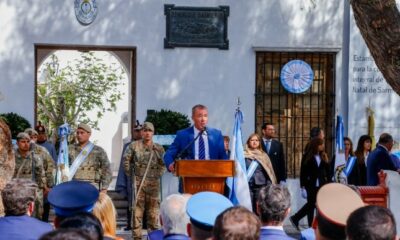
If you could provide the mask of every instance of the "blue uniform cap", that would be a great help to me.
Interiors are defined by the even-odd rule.
[[[222,212],[228,208],[233,206],[230,200],[220,194],[213,192],[200,192],[195,194],[188,200],[187,205],[187,213],[190,218],[191,223],[201,229],[208,231],[213,228],[216,217]]]
[[[79,181],[71,181],[62,183],[52,188],[48,195],[48,201],[53,207],[57,216],[66,217],[73,215],[80,212],[91,212],[99,196],[99,191],[91,184],[87,182]]]

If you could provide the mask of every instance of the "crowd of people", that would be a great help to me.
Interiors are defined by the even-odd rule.
[[[310,140],[304,149],[300,174],[301,196],[307,200],[306,204],[291,216],[291,195],[287,187],[286,161],[282,143],[276,139],[275,126],[271,123],[264,123],[261,127],[261,135],[254,133],[249,136],[244,147],[246,172],[252,208],[233,206],[227,190],[224,195],[207,191],[194,194],[173,194],[161,201],[160,196],[161,188],[160,179],[165,171],[175,172],[176,161],[182,159],[229,159],[229,137],[223,136],[220,130],[208,126],[208,108],[203,105],[195,105],[192,109],[193,125],[177,132],[176,138],[167,150],[152,140],[156,127],[150,122],[138,123],[133,127],[132,140],[124,145],[116,186],[116,190],[127,198],[129,203],[127,210],[128,220],[126,230],[132,230],[132,239],[143,239],[143,225],[147,230],[149,239],[292,239],[283,228],[283,221],[288,217],[294,227],[300,230],[299,221],[307,215],[309,229],[304,230],[304,239],[389,239],[396,239],[396,224],[392,213],[386,208],[375,206],[365,207],[356,189],[347,186],[379,185],[378,173],[381,169],[399,171],[399,159],[390,154],[394,141],[389,133],[382,133],[374,151],[371,137],[366,135],[360,137],[355,152],[350,138],[344,137],[347,184],[335,183],[334,156],[329,157],[325,151],[324,131],[317,127],[310,130]],[[33,129],[29,128],[17,135],[16,146],[12,146],[10,130],[0,118],[0,158],[0,173],[4,173],[0,181],[1,198],[0,207],[0,220],[0,233],[8,239],[119,239],[116,235],[116,209],[107,193],[112,177],[110,163],[104,150],[90,141],[92,130],[88,124],[79,123],[75,132],[76,143],[70,144],[68,154],[69,166],[60,166],[54,145],[48,142],[46,128],[40,125]],[[53,224],[48,224],[50,205],[54,210],[56,216]],[[61,174],[62,183],[55,185],[56,174]],[[351,199],[351,204],[342,199]],[[179,188],[182,193],[182,180]]]

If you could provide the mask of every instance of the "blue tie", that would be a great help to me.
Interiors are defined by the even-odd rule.
[[[267,140],[266,143],[266,148],[268,154],[270,149],[271,144],[271,140]]]
[[[204,160],[205,158],[205,146],[204,142],[203,137],[204,136],[200,135],[199,140],[199,158],[200,160]]]

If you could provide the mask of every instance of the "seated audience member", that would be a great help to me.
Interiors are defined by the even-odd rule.
[[[360,196],[351,188],[345,185],[337,183],[332,183],[322,186],[317,195],[316,206],[317,204],[316,226],[315,235],[317,240],[335,240],[346,239],[345,228],[347,219],[352,212],[357,209],[364,206],[364,204]]]
[[[346,229],[347,239],[352,240],[392,240],[396,239],[396,223],[394,217],[392,213],[389,209],[383,207],[371,205],[360,208],[356,210],[351,214],[347,220],[347,224]]]
[[[54,225],[57,229],[60,222],[65,218],[81,212],[92,212],[94,206],[99,196],[99,191],[92,185],[88,182],[78,181],[68,181],[70,182],[65,182],[53,187],[52,191],[49,192],[48,199],[49,203],[53,206],[56,216],[54,220]]]
[[[116,217],[117,213],[111,198],[105,193],[101,192],[100,193],[99,197],[94,207],[93,212],[94,216],[95,216],[100,220],[104,233],[104,239],[122,239],[118,237],[116,237]]]
[[[267,239],[283,239],[281,240],[289,239],[293,239],[286,234],[283,228],[283,222],[290,212],[291,201],[291,197],[287,187],[280,185],[275,184],[271,184],[261,188],[259,194],[257,202],[257,212],[260,217],[262,225],[261,229],[260,240]]]
[[[5,217],[0,218],[0,238],[3,239],[23,240],[28,239],[37,239],[42,235],[53,230],[53,227],[49,224],[34,218],[30,216],[34,211],[35,199],[37,196],[37,185],[29,179],[14,179],[7,183],[5,187],[1,193],[5,212]]]
[[[165,199],[161,204],[160,208],[160,212],[161,222],[163,230],[164,235],[164,239],[190,239],[187,235],[187,226],[189,222],[189,218],[186,212],[186,206],[188,199],[183,196],[179,194],[172,194]]]
[[[92,213],[84,212],[80,212],[66,218],[62,220],[60,224],[58,229],[62,229],[81,230],[88,234],[93,240],[102,240],[103,238],[103,231],[102,226],[100,222]]]
[[[235,206],[227,209],[217,216],[213,230],[213,240],[258,240],[260,236],[260,229],[261,225],[260,221],[256,215],[247,209],[243,207],[239,206]]]
[[[187,205],[187,213],[190,219],[190,224],[187,225],[189,237],[193,240],[203,240],[212,237],[212,232],[216,217],[222,212],[226,209],[233,206],[229,199],[220,194],[212,192],[200,192],[195,194],[188,200]]]
[[[39,240],[95,240],[89,234],[82,230],[78,229],[59,229],[48,233],[42,236]]]

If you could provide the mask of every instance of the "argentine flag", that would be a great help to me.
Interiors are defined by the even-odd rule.
[[[59,184],[65,181],[65,177],[62,177],[68,175],[69,168],[68,149],[68,136],[70,133],[70,129],[69,124],[65,123],[59,127],[58,130],[58,135],[60,139],[60,144],[58,157],[57,161],[56,184]]]
[[[229,199],[231,200],[234,205],[239,205],[243,206],[252,211],[252,205],[250,197],[250,192],[246,175],[246,169],[243,146],[241,129],[241,125],[243,122],[243,116],[242,112],[238,109],[235,115],[235,120],[232,140],[231,143],[231,152],[230,159],[235,160],[235,176],[227,178],[227,185],[230,189]]]
[[[344,144],[344,128],[343,121],[342,117],[339,115],[337,116],[336,129],[336,146],[335,157],[334,176],[335,182],[347,184],[347,177],[345,173],[346,161],[345,157]]]

